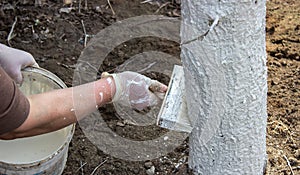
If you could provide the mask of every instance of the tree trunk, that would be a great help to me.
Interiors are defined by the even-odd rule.
[[[194,170],[195,174],[219,175],[224,174],[263,174],[266,158],[266,129],[267,111],[266,107],[267,101],[267,69],[266,65],[265,30],[266,0],[182,0],[182,24],[181,28],[182,48],[181,54],[184,68],[186,93],[188,109],[188,115],[194,124],[190,139],[189,167]]]

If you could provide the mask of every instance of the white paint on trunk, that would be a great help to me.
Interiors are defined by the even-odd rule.
[[[189,118],[195,126],[190,137],[190,149],[189,166],[198,174],[216,175],[223,174],[262,174],[266,159],[266,124],[267,114],[266,110],[267,96],[267,75],[265,41],[265,28],[266,0],[182,0],[182,24],[181,28],[182,48],[182,58],[184,67],[186,94]]]

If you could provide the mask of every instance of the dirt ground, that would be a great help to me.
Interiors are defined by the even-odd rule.
[[[111,9],[107,0],[75,0],[73,4],[65,4],[60,0],[41,0],[42,4],[38,6],[34,1],[26,0],[15,1],[11,0],[1,0],[0,5],[0,42],[25,50],[33,54],[40,66],[49,70],[59,76],[68,86],[72,86],[73,74],[76,62],[84,48],[85,39],[82,22],[88,35],[93,36],[106,27],[120,20],[140,15],[159,14],[175,17],[180,17],[180,1],[161,1],[157,4],[141,3],[141,0],[110,0]],[[286,175],[293,174],[300,174],[300,113],[299,108],[300,100],[300,0],[267,0],[267,26],[268,78],[268,111],[267,144],[268,161],[266,174]],[[155,168],[155,174],[193,174],[187,169],[188,145],[188,139],[172,152],[162,157],[149,161],[134,162],[121,160],[105,154],[89,141],[77,125],[74,136],[70,144],[68,160],[63,175],[84,174],[140,174],[151,174],[150,168]],[[178,44],[152,38],[138,39],[129,42],[130,49],[118,48],[108,56],[118,60],[114,62],[104,62],[99,71],[112,71],[123,61],[130,56],[145,50],[161,50],[179,58],[180,51]],[[118,117],[112,116],[105,119],[109,126],[119,135],[140,140],[150,138],[165,130],[152,126],[138,129],[130,124],[120,124]],[[168,78],[160,75],[151,75],[155,77],[168,83]],[[9,35],[14,23],[13,34]],[[71,12],[63,11],[71,8]]]

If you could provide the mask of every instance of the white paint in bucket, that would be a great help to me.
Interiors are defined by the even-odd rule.
[[[58,131],[33,137],[17,139],[8,141],[0,140],[0,175],[41,175],[39,174],[48,175],[61,175],[67,160],[68,147],[74,132],[75,125],[71,125]],[[66,85],[56,76],[50,72],[40,68],[27,68],[23,71],[24,81],[20,88],[25,95],[36,94],[56,89],[66,88]]]
[[[64,129],[51,133],[33,137],[18,139],[10,141],[4,141],[0,140],[0,160],[7,163],[22,164],[26,164],[45,159],[50,155],[58,151],[63,144],[70,133],[71,128],[64,128]]]

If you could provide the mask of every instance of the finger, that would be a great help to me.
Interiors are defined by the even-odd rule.
[[[21,85],[23,81],[23,77],[22,74],[19,74],[16,78],[15,80],[17,84]]]
[[[149,95],[149,106],[154,106],[158,104],[159,100],[158,96],[155,96],[157,95],[152,93],[150,94]]]
[[[36,67],[39,68],[39,67],[38,63],[36,63],[32,65],[32,67]]]
[[[165,93],[158,92],[154,92],[155,95],[161,100],[163,100],[165,96]]]
[[[18,72],[14,72],[13,75],[12,79],[18,84],[21,85],[23,80],[23,77],[21,71],[16,71]]]
[[[168,87],[165,85],[155,80],[152,80],[152,82],[150,86],[149,87],[150,91],[155,92],[165,93],[167,91]]]
[[[23,59],[24,61],[21,68],[23,69],[24,68],[29,66],[38,67],[38,65],[35,60],[33,56],[29,53],[24,51],[20,51],[23,53]]]
[[[101,78],[105,78],[113,76],[107,72],[103,72],[101,75]]]

